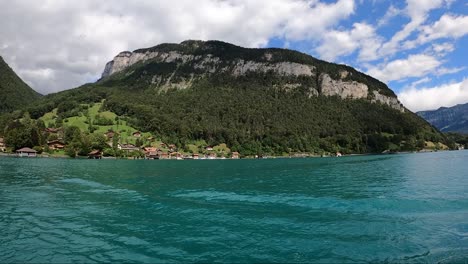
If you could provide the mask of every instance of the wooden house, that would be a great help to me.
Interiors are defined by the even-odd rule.
[[[50,150],[60,150],[64,149],[66,145],[62,142],[59,140],[51,140],[53,141],[48,141],[47,144]]]
[[[172,159],[181,160],[183,159],[183,155],[182,154],[178,152],[175,152],[170,154],[171,158]]]
[[[104,132],[104,137],[105,135],[108,139],[112,139],[115,135],[115,132],[113,131],[109,131],[105,133]]]
[[[120,150],[128,152],[139,151],[141,150],[139,148],[132,144],[121,144],[119,143],[117,147],[118,147],[119,151]]]
[[[142,135],[143,134],[139,131],[134,132],[132,135],[134,136],[132,137],[140,138]]]
[[[240,155],[239,152],[232,152],[232,159],[240,159]]]
[[[88,158],[91,159],[102,159],[102,151],[98,150],[94,150],[88,154]]]
[[[45,128],[44,132],[52,134],[57,134],[60,130],[60,128]]]
[[[193,155],[192,153],[192,157],[194,160],[198,160],[200,158],[198,153],[194,153]]]
[[[165,152],[163,152],[159,154],[159,159],[170,159],[169,153]]]
[[[158,153],[158,149],[154,147],[146,147],[143,149],[145,153],[145,158],[148,159],[155,159],[159,158]]]
[[[171,152],[174,151],[178,150],[177,149],[176,145],[174,144],[170,144],[168,147]]]

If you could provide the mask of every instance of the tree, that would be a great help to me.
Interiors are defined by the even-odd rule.
[[[100,134],[92,134],[91,137],[91,148],[94,150],[99,150],[101,151],[107,148],[109,148],[109,146],[107,143],[107,139],[104,135]]]
[[[35,146],[39,146],[41,142],[40,133],[34,122],[28,116],[24,116],[26,117],[21,121],[13,121],[7,126],[5,136],[5,143],[9,146],[16,150],[23,147],[29,147],[31,148]]]

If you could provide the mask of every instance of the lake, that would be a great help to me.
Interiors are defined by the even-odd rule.
[[[415,262],[468,263],[468,151],[435,153],[303,159],[170,161],[88,160],[56,159],[0,158],[0,262],[53,262],[57,263],[72,262],[237,262],[247,263],[270,262],[319,262],[323,263],[364,262]]]

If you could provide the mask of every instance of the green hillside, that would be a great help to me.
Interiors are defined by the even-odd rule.
[[[347,66],[328,63],[299,52],[281,49],[247,49],[217,41],[204,42],[188,41],[180,44],[164,44],[151,48],[122,54],[127,57],[133,54],[149,57],[124,67],[120,71],[112,73],[113,67],[120,63],[117,58],[106,66],[106,73],[100,81],[70,90],[46,96],[36,104],[26,109],[33,120],[43,118],[46,125],[77,127],[83,134],[96,132],[88,126],[97,113],[110,120],[117,117],[123,121],[121,125],[150,134],[158,140],[188,151],[200,149],[204,145],[224,147],[230,151],[239,151],[243,156],[264,155],[286,155],[298,153],[322,154],[339,152],[348,153],[379,153],[383,151],[411,151],[425,148],[425,141],[448,143],[444,135],[421,118],[407,110],[387,104],[376,102],[376,93],[396,101],[396,96],[385,84]],[[327,95],[322,80],[326,74],[338,83],[346,83],[349,87],[364,84],[368,89],[367,96],[341,98],[341,94]],[[109,129],[120,130],[114,125],[96,127],[100,134]],[[293,73],[297,69],[312,69],[308,75]],[[54,122],[48,123],[52,115],[56,115]]]
[[[22,81],[3,59],[4,58],[0,57],[0,112],[6,112],[17,109],[27,106],[34,101],[40,98],[40,95],[29,87],[24,81]]]

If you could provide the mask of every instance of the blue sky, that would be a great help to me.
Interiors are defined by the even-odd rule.
[[[121,51],[149,47],[165,42],[179,42],[189,39],[211,40],[216,39],[247,47],[278,47],[296,49],[324,60],[350,65],[387,83],[396,93],[405,106],[414,111],[431,109],[468,102],[468,2],[461,0],[404,0],[400,1],[364,0],[174,0],[97,1],[91,0],[74,1],[60,0],[37,1],[32,0],[0,1],[10,8],[0,10],[0,54],[18,74],[36,90],[45,94],[72,88],[99,79],[105,64]]]
[[[450,93],[450,90],[456,90],[455,86],[461,86],[468,75],[468,24],[466,16],[468,15],[468,2],[462,1],[429,1],[429,7],[424,7],[424,1],[419,1],[422,11],[420,11],[421,21],[416,23],[414,29],[408,32],[405,37],[398,41],[394,51],[388,52],[383,51],[372,58],[364,58],[360,55],[363,50],[372,48],[363,43],[362,46],[357,45],[348,49],[332,48],[336,45],[331,41],[310,41],[306,40],[296,41],[276,37],[271,39],[267,46],[292,48],[329,61],[350,65],[383,81],[393,90],[402,97],[416,110],[426,110],[442,106],[441,101],[449,106],[458,103],[468,103],[467,92],[449,96],[451,100],[444,102],[443,98],[437,97],[434,93],[438,88],[447,87],[443,92]],[[393,37],[403,31],[406,26],[415,20],[408,11],[408,3],[404,1],[376,1],[357,1],[355,11],[348,18],[341,21],[335,28],[324,34],[340,35],[347,36],[351,35],[357,24],[366,25],[373,29],[374,35],[370,35],[370,40],[376,40],[378,48],[391,42]],[[421,37],[425,31],[436,25],[444,17],[447,24],[439,29],[446,29],[446,33],[438,31],[440,36],[430,38],[424,42]],[[401,71],[396,68],[392,70],[386,66],[398,60],[403,66],[407,62],[410,71],[401,66]],[[413,62],[418,58],[427,66],[422,71],[420,64]],[[425,94],[420,91],[435,89]],[[336,36],[330,40],[340,40]],[[331,47],[328,53],[326,46]],[[421,97],[433,97],[428,99],[421,98]],[[348,43],[353,41],[347,38]],[[448,24],[453,21],[454,25]],[[455,24],[460,21],[464,23]],[[335,1],[325,1],[330,3]]]

